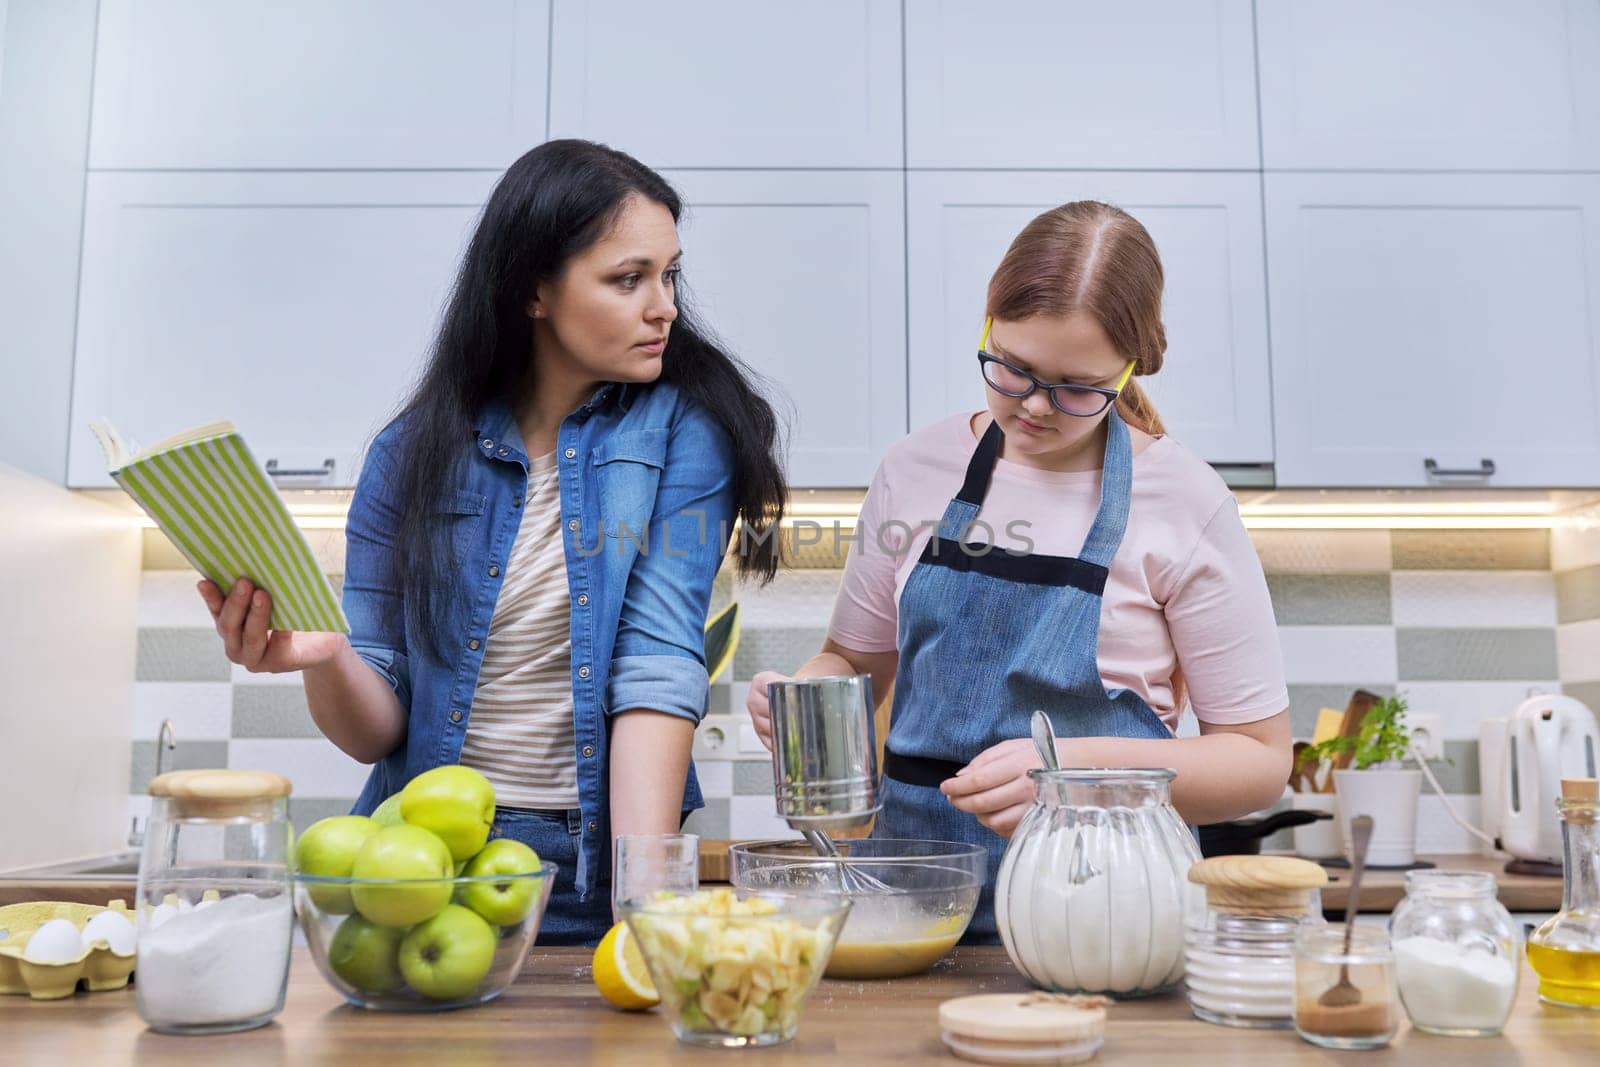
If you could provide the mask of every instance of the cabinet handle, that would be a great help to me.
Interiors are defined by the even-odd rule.
[[[1480,461],[1479,467],[1454,469],[1448,468],[1440,468],[1432,457],[1424,459],[1425,471],[1429,477],[1440,478],[1487,478],[1493,476],[1496,472],[1496,465],[1492,459],[1485,458]]]
[[[265,469],[268,475],[273,478],[323,478],[332,477],[335,471],[335,459],[331,458],[325,459],[321,467],[304,469],[280,469],[276,458],[269,458],[265,464]]]

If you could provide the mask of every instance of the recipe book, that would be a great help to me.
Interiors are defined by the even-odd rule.
[[[106,419],[98,419],[90,426],[104,451],[112,477],[149,516],[197,570],[226,593],[241,576],[272,596],[272,629],[348,633],[350,628],[337,597],[280,495],[231,422],[221,421],[198,427],[136,451],[124,441]]]

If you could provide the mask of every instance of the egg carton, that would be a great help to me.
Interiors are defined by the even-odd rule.
[[[0,941],[0,994],[27,994],[34,999],[59,999],[73,995],[82,981],[90,991],[116,990],[126,987],[134,969],[136,953],[117,954],[104,939],[97,940],[84,950],[77,960],[57,963],[34,962],[24,957],[25,946],[35,930],[46,922],[56,919],[68,919],[81,930],[97,914],[111,909],[134,921],[124,900],[118,899],[106,907],[70,902],[28,902],[0,907],[0,929],[7,933]]]

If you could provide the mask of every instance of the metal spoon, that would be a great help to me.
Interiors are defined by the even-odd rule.
[[[1345,929],[1343,956],[1349,957],[1354,921],[1359,911],[1359,892],[1374,820],[1366,814],[1351,819],[1350,830],[1352,847],[1351,864],[1351,878],[1345,912]],[[1359,1003],[1362,998],[1360,990],[1350,980],[1347,960],[1341,966],[1339,981],[1318,997],[1318,1003],[1325,1007],[1343,1007]]]
[[[1060,769],[1056,738],[1051,721],[1043,710],[1035,710],[1032,715],[1031,722],[1032,739],[1045,769],[1053,771]]]
[[[1046,770],[1055,771],[1061,770],[1053,725],[1044,710],[1034,710],[1031,719],[1032,740]],[[1084,839],[1081,835],[1074,839],[1073,849],[1069,862],[1069,882],[1074,885],[1081,885],[1102,874],[1102,870],[1089,859]]]

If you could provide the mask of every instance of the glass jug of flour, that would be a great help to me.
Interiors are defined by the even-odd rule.
[[[995,900],[997,926],[1012,962],[1033,984],[1055,991],[1137,996],[1171,989],[1184,975],[1184,922],[1206,908],[1203,888],[1186,880],[1190,866],[1202,859],[1193,836],[1172,805],[1169,786],[1176,773],[1166,769],[1075,769],[1029,772],[1038,787],[1035,801],[1011,840],[998,872]]]

